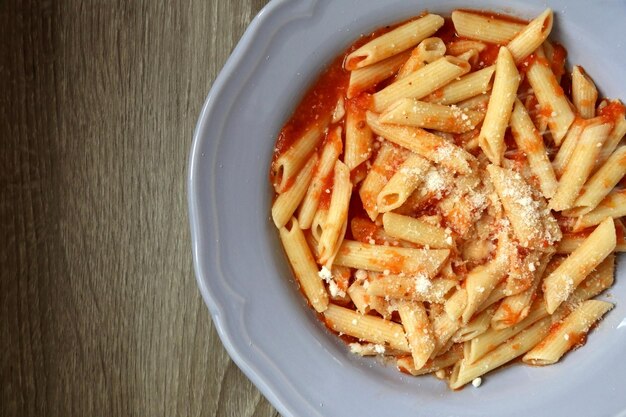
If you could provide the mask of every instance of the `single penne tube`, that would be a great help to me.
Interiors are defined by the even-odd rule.
[[[382,217],[384,230],[388,234],[393,237],[433,248],[449,249],[455,246],[451,235],[451,231],[439,226],[435,226],[419,219],[390,212],[386,212]]]
[[[343,161],[351,171],[370,158],[372,151],[373,134],[366,122],[365,110],[352,100],[348,100],[346,107],[345,132],[345,147]]]
[[[574,225],[573,232],[578,232],[592,226],[598,225],[599,224],[608,217],[616,219],[626,215],[626,190],[617,190],[610,193],[590,212],[579,217]]]
[[[327,309],[323,313],[327,326],[334,331],[341,333],[363,340],[401,351],[410,352],[409,346],[407,342],[404,330],[400,324],[374,316],[366,315],[362,315],[356,311],[333,304],[329,304]]]
[[[566,300],[575,289],[585,278],[592,271],[610,254],[614,251],[616,244],[616,236],[614,223],[611,218],[607,218],[590,234],[580,247],[575,250],[557,269],[544,279],[543,285],[544,297],[546,301],[547,311],[551,314],[555,311],[562,302]]]
[[[367,293],[372,296],[387,297],[402,300],[409,300],[433,303],[443,303],[447,294],[458,284],[458,280],[441,278],[430,280],[427,273],[419,273],[415,275],[382,275],[375,279],[371,280],[367,288]]]
[[[462,37],[497,44],[506,44],[512,40],[518,33],[527,26],[522,23],[512,22],[508,20],[500,19],[494,16],[489,16],[482,14],[473,13],[469,11],[455,10],[450,14],[457,34]]]
[[[455,105],[449,106],[439,104],[423,102],[416,99],[405,98],[399,100],[387,108],[387,110],[380,115],[379,120],[382,123],[388,123],[411,126],[453,133],[463,133],[474,129],[483,119],[485,113],[471,110],[463,110]]]
[[[323,230],[318,244],[319,256],[319,263],[326,264],[330,259],[332,264],[332,255],[335,254],[343,239],[342,229],[345,234],[345,225],[347,221],[348,211],[352,188],[352,184],[350,181],[350,172],[347,166],[340,161],[336,161],[334,168],[334,178],[331,198]],[[325,265],[328,269],[331,265]]]
[[[491,180],[507,216],[511,223],[515,235],[523,247],[537,249],[543,248],[544,242],[553,243],[561,238],[560,231],[553,216],[538,199],[534,198],[531,188],[519,173],[490,164],[487,168]]]
[[[471,67],[469,63],[460,59],[448,56],[444,56],[412,73],[401,79],[394,82],[376,93],[372,97],[372,107],[374,111],[381,112],[394,102],[402,98],[415,98],[419,99],[429,94],[470,71]]]
[[[600,168],[585,184],[581,194],[574,203],[574,207],[580,207],[584,209],[576,214],[581,215],[590,212],[600,203],[626,174],[626,145],[618,148]]]
[[[398,311],[406,336],[414,363],[414,367],[421,368],[426,364],[435,348],[435,342],[431,324],[425,308],[421,302],[401,301],[396,303]]]
[[[474,40],[464,39],[452,42],[448,45],[447,50],[448,54],[455,56],[457,56],[471,50],[475,50],[481,52],[487,48],[487,45],[483,42],[478,41]]]
[[[416,154],[412,153],[400,166],[380,192],[377,197],[377,211],[380,213],[385,213],[400,207],[415,190],[423,180],[424,177],[431,165],[426,159]]]
[[[465,288],[467,292],[467,303],[461,317],[461,322],[467,324],[476,312],[478,308],[489,296],[498,283],[503,277],[506,271],[504,264],[497,258],[484,265],[477,266],[468,273],[465,282]]]
[[[313,172],[317,163],[318,159],[317,155],[314,155],[301,170],[295,179],[293,185],[284,192],[278,195],[272,206],[271,212],[273,221],[277,228],[281,228],[289,221],[304,197],[313,176]]]
[[[448,257],[450,251],[445,249],[431,250],[395,247],[391,247],[380,245],[372,245],[350,240],[344,240],[335,260],[335,264],[343,266],[371,271],[382,272],[388,271],[388,273],[397,274],[403,272],[409,274],[421,272],[430,277],[434,276]]]
[[[515,141],[519,149],[526,154],[532,173],[538,178],[541,190],[544,197],[548,199],[553,196],[558,185],[555,174],[544,145],[543,138],[536,129],[526,109],[519,99],[517,99],[511,117],[511,131]]]
[[[538,57],[529,66],[527,73],[527,78],[543,111],[549,114],[548,125],[554,141],[557,146],[560,145],[575,117],[570,105],[549,64],[540,49],[536,53]]]
[[[407,355],[398,358],[396,364],[399,369],[409,373],[414,376],[424,375],[431,373],[450,367],[463,358],[463,352],[460,345],[457,345],[441,355],[429,360],[420,368],[415,367],[412,357]]]
[[[310,303],[317,312],[322,312],[326,310],[329,301],[327,293],[321,278],[319,277],[317,266],[303,233],[298,224],[297,219],[293,218],[279,230],[281,241],[295,275],[305,295]]]
[[[463,358],[453,370],[449,382],[450,389],[457,389],[477,378],[505,364],[529,351],[541,341],[549,331],[551,322],[549,318],[544,318],[518,334],[511,339],[508,343],[504,343],[475,362],[470,364]]]
[[[318,146],[330,120],[330,115],[308,127],[304,132],[286,151],[279,155],[272,165],[272,175],[274,187],[277,193],[283,193],[296,182],[295,179],[304,165],[309,161],[314,149]]]
[[[347,293],[357,310],[361,314],[367,314],[371,309],[370,300],[371,302],[371,297],[367,293],[365,288],[365,284],[370,285],[368,281],[355,280],[348,288]]]
[[[591,124],[585,127],[575,148],[562,174],[556,191],[550,202],[550,207],[554,210],[561,211],[573,208],[575,201],[592,171],[601,148],[608,136],[612,128],[612,123],[602,123],[600,124]]]
[[[366,112],[367,122],[373,132],[398,145],[414,152],[433,162],[438,163],[451,170],[463,174],[471,173],[470,162],[476,160],[471,154],[459,147],[438,136],[419,128],[404,126],[399,126],[381,123],[378,116],[374,113]]]
[[[358,96],[362,92],[367,90],[382,81],[396,74],[411,55],[411,52],[405,52],[390,57],[386,59],[365,67],[351,71],[350,78],[346,95],[348,99]]]
[[[308,229],[312,226],[313,219],[318,207],[326,183],[326,179],[332,174],[335,164],[342,151],[341,127],[337,127],[328,133],[327,138],[322,149],[318,164],[314,171],[308,188],[300,206],[298,213],[298,220],[299,224],[302,229]]]
[[[574,105],[581,117],[588,119],[593,118],[595,115],[596,102],[598,98],[598,92],[594,83],[581,66],[575,65],[572,74],[572,99]]]
[[[553,169],[557,178],[561,177],[571,157],[583,131],[589,122],[581,118],[576,118],[570,128],[561,144],[557,153],[552,162]]]
[[[378,195],[396,171],[395,167],[399,166],[410,156],[410,152],[405,148],[397,147],[390,142],[384,141],[366,177],[363,181],[359,189],[359,195],[364,208],[372,221],[375,220],[378,215],[377,199]]]
[[[547,38],[552,30],[553,22],[553,14],[552,10],[548,8],[534,19],[511,40],[506,46],[511,53],[516,63],[519,63],[536,50]]]
[[[569,315],[562,322],[555,331],[551,331],[543,340],[523,357],[523,362],[533,365],[548,365],[556,363],[565,353],[580,344],[590,329],[592,325],[611,309],[614,305],[607,302],[596,300],[589,300],[584,302]]]
[[[424,39],[435,33],[444,23],[444,19],[440,16],[433,14],[427,14],[427,15],[402,25],[378,37],[367,43],[348,55],[345,60],[344,65],[345,69],[352,71],[375,63],[404,51],[416,45]]]
[[[404,63],[398,72],[396,79],[401,79],[421,68],[425,65],[431,63],[445,55],[446,47],[442,40],[436,37],[427,38],[420,42],[416,48],[411,53],[409,58]]]
[[[505,297],[499,305],[492,318],[491,326],[495,329],[501,329],[515,325],[527,317],[532,307],[533,300],[535,299],[537,290],[540,284],[547,266],[553,255],[552,251],[551,253],[543,254],[536,263],[530,263],[526,266],[533,271],[533,280],[531,286],[527,289],[517,294]]]
[[[456,321],[460,318],[464,311],[467,304],[467,291],[463,288],[459,288],[447,299],[444,305],[444,310],[448,315],[451,320]]]
[[[612,130],[604,144],[600,152],[596,166],[597,167],[603,164],[607,160],[617,147],[626,134],[626,120],[623,115],[622,115],[615,120],[615,124]]]
[[[500,165],[503,155],[505,146],[504,141],[504,135],[505,131],[508,126],[520,80],[520,76],[510,53],[506,47],[501,47],[496,62],[495,77],[489,103],[478,140],[480,147],[492,163]]]
[[[496,308],[492,306],[479,314],[458,330],[452,338],[454,343],[460,343],[468,341],[486,332],[490,327],[491,321]]]
[[[480,70],[472,72],[462,77],[458,80],[454,81],[435,91],[423,99],[424,101],[446,105],[459,103],[477,96],[483,95],[492,88],[492,82],[495,71],[495,65],[491,65]],[[473,110],[470,106],[458,104],[458,106],[465,110]],[[488,95],[485,100],[488,101],[489,97]]]

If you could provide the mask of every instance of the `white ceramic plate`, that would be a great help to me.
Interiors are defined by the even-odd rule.
[[[459,392],[450,392],[444,383],[431,377],[411,378],[374,360],[357,358],[319,323],[298,292],[269,216],[272,193],[268,179],[269,165],[276,136],[309,85],[326,65],[359,36],[386,24],[401,21],[424,10],[447,14],[456,7],[482,8],[530,18],[549,6],[555,10],[556,20],[553,36],[569,49],[569,61],[583,65],[606,95],[626,99],[626,52],[623,29],[626,18],[626,2],[620,0],[588,1],[554,0],[510,1],[482,0],[478,1],[396,0],[296,0],[271,2],[253,21],[213,85],[199,119],[190,155],[188,189],[194,260],[198,284],[223,343],[235,362],[285,417],[336,416],[430,416],[626,416],[626,289],[622,258],[616,283],[610,293],[617,306],[593,333],[584,348],[567,355],[563,363],[543,368],[514,365],[488,375],[479,390],[469,386]]]

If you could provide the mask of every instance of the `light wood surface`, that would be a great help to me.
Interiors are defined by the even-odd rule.
[[[240,416],[271,417],[278,415],[228,357],[218,337],[197,288],[192,267],[185,184],[187,158],[196,119],[213,80],[251,19],[266,2],[262,0],[187,0],[167,2],[151,0],[0,0],[0,281],[0,416]]]

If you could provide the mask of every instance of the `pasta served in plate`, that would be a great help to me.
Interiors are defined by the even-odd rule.
[[[276,194],[271,214],[295,276],[305,297],[324,323],[361,356],[382,355],[394,359],[399,370],[413,375],[434,374],[455,390],[470,382],[478,386],[482,375],[517,358],[530,365],[553,365],[568,351],[583,344],[589,331],[614,305],[594,298],[614,283],[615,253],[626,249],[622,216],[626,215],[626,191],[621,184],[626,173],[626,146],[620,142],[626,133],[625,107],[617,99],[600,99],[592,78],[578,64],[570,71],[565,67],[566,49],[547,39],[553,27],[553,12],[549,8],[529,22],[506,16],[469,10],[454,10],[450,19],[427,13],[360,38],[329,66],[305,96],[277,138],[270,176]]]

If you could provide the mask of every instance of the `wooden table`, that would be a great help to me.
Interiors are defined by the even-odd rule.
[[[192,264],[186,198],[187,157],[197,116],[213,80],[251,19],[264,6],[265,0],[188,0],[165,2],[150,0],[0,0],[0,275],[0,416],[245,416],[266,417],[279,415],[226,355],[196,286]]]

